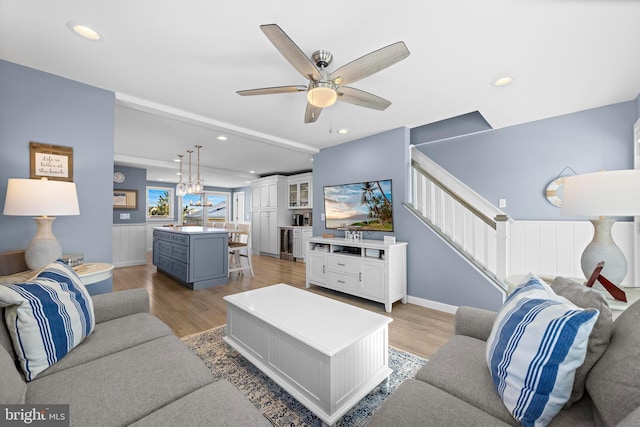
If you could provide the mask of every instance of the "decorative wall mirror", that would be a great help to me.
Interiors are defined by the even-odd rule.
[[[545,193],[547,200],[552,204],[557,207],[561,207],[562,203],[562,199],[563,187],[565,177],[561,177],[552,181],[547,185]]]
[[[564,168],[557,177],[547,185],[545,192],[545,196],[549,202],[555,206],[560,207],[562,206],[563,187],[566,176],[562,176],[566,170],[572,171],[573,175],[577,175],[575,171],[569,166],[565,166]]]

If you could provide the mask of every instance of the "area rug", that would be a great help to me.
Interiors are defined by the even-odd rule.
[[[323,422],[237,352],[227,354],[223,338],[226,326],[222,326],[182,338],[183,342],[187,345],[204,361],[217,379],[223,378],[229,381],[245,395],[263,414],[274,426],[306,426],[319,427]],[[344,427],[365,425],[378,407],[405,380],[412,377],[428,361],[414,355],[389,346],[389,366],[393,371],[386,391],[378,387],[371,392],[339,420],[335,425]]]

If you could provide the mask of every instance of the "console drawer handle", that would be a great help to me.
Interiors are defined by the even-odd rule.
[[[341,280],[338,280],[338,283],[345,284],[345,282]]]
[[[342,263],[337,263],[338,266],[344,267],[346,265]]]

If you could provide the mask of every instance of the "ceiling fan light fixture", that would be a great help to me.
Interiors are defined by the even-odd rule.
[[[307,98],[309,103],[315,107],[324,108],[328,107],[334,104],[337,99],[337,94],[333,87],[331,83],[325,82],[313,82],[310,89],[307,93]]]

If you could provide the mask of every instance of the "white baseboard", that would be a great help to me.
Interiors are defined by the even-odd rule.
[[[148,261],[144,260],[141,260],[137,261],[131,261],[116,263],[114,263],[114,268],[127,267],[142,265],[146,265]]]
[[[407,296],[408,303],[414,304],[420,306],[452,314],[454,315],[458,308],[458,306],[455,306],[438,302],[420,298],[411,296]]]

